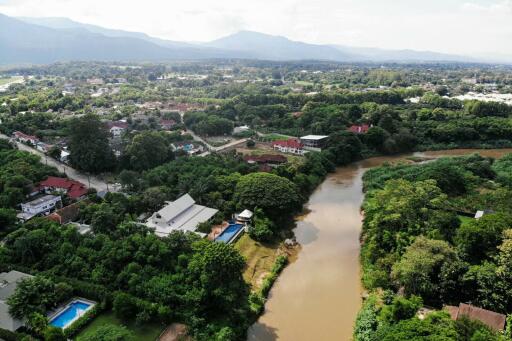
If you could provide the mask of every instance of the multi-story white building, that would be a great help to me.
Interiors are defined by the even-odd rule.
[[[17,215],[18,218],[24,221],[28,220],[39,214],[46,214],[52,211],[57,208],[60,208],[62,205],[61,197],[53,195],[46,195],[44,196],[29,202],[21,204],[22,212]]]
[[[328,136],[322,135],[308,135],[300,138],[300,141],[304,147],[304,149],[315,151],[320,151],[324,147],[326,142],[328,138]]]

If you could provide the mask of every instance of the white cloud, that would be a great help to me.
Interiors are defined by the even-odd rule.
[[[230,34],[242,29],[253,30],[271,34],[287,36],[291,39],[317,43],[328,43],[349,45],[420,49],[463,54],[482,53],[512,54],[512,18],[512,0],[288,0],[261,0],[255,1],[233,0],[146,0],[142,1],[122,0],[0,0],[0,12],[14,16],[35,16],[68,17],[75,20],[108,27],[144,32],[156,36],[173,40],[206,41]]]

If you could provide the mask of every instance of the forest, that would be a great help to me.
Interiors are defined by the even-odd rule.
[[[363,284],[370,293],[356,321],[355,339],[360,340],[404,340],[422,337],[438,340],[504,340],[511,337],[510,329],[503,335],[492,330],[477,321],[467,319],[452,321],[446,312],[434,312],[421,320],[415,315],[419,308],[426,306],[440,309],[445,305],[458,305],[462,302],[471,302],[474,306],[509,315],[512,311],[512,269],[511,265],[512,227],[512,189],[509,182],[512,154],[496,160],[475,155],[465,157],[445,158],[418,164],[390,164],[370,170],[364,175],[365,194],[361,258],[363,269]],[[477,219],[472,216],[478,209],[486,213]]]

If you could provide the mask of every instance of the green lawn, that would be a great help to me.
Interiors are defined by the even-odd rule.
[[[295,84],[301,86],[313,86],[314,84],[314,83],[306,81],[295,81]]]
[[[158,324],[153,324],[149,323],[142,326],[137,326],[133,323],[126,324],[121,322],[112,312],[106,312],[101,314],[97,317],[83,330],[77,335],[77,337],[85,335],[95,330],[101,326],[107,324],[121,325],[125,325],[130,331],[132,331],[135,337],[135,340],[148,341],[153,341],[157,339],[161,333],[166,327]]]
[[[460,216],[458,216],[461,221],[461,226],[467,224],[469,222],[473,221],[474,219],[474,218],[458,215]]]
[[[264,135],[263,139],[266,141],[284,140],[286,140],[290,138],[290,136],[274,133],[270,133],[272,134],[268,134]]]
[[[241,238],[236,242],[234,246],[246,260],[246,268],[243,275],[246,282],[251,284],[253,291],[257,291],[261,286],[263,280],[269,273],[278,255],[278,249],[279,245],[267,245],[257,242],[250,238],[247,234],[243,234]]]

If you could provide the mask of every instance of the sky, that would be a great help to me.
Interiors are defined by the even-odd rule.
[[[12,16],[51,17],[65,17],[81,22],[112,28],[143,32],[156,37],[180,41],[208,41],[243,30],[249,30],[281,36],[310,43],[402,49],[426,50],[472,56],[484,56],[489,57],[512,56],[512,0],[184,0],[0,0],[0,13]]]

